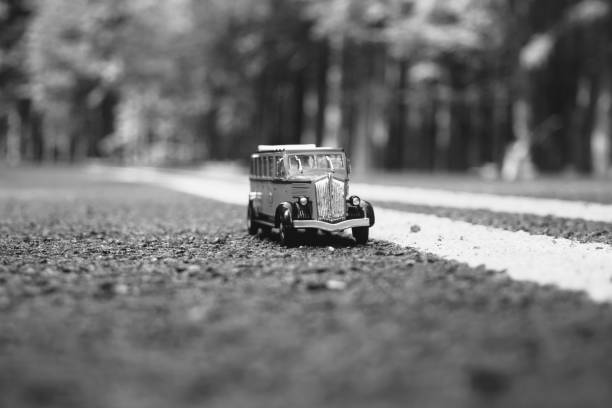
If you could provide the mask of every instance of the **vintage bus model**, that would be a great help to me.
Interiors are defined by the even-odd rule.
[[[358,244],[365,244],[368,240],[370,227],[374,225],[375,218],[373,207],[367,202],[354,195],[349,196],[349,167],[344,150],[337,148],[317,147],[313,145],[259,145],[258,152],[251,155],[250,182],[250,189],[247,216],[247,226],[249,234],[256,235],[259,229],[268,234],[273,227],[279,230],[281,243],[287,246],[295,244],[298,230],[307,230],[313,238],[318,230],[333,232],[351,228],[353,236]]]

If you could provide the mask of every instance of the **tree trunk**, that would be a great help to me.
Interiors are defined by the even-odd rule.
[[[447,170],[449,167],[449,151],[451,136],[451,124],[452,119],[451,112],[451,103],[452,93],[447,84],[443,83],[436,86],[437,96],[437,101],[435,113],[435,150],[433,170]]]
[[[451,91],[450,114],[450,126],[448,150],[448,169],[452,171],[462,171],[467,169],[468,165],[468,157],[471,137],[469,126],[469,120],[470,112],[465,87],[453,80]]]
[[[322,116],[321,120],[324,122],[321,142],[317,144],[324,146],[340,146],[341,142],[340,134],[343,126],[342,119],[342,114],[343,80],[345,46],[348,46],[341,40],[334,40],[329,45],[328,66],[325,81],[328,91],[324,94],[328,101],[325,109],[321,103],[319,109]]]
[[[21,148],[22,126],[21,117],[17,105],[13,105],[8,111],[7,124],[7,162],[11,165],[18,165],[21,160]]]
[[[491,153],[492,151],[492,136],[494,125],[492,122],[493,110],[493,103],[488,85],[482,86],[481,84],[475,91],[475,102],[471,109],[470,116],[470,120],[476,140],[473,147],[470,163],[473,166],[489,165],[493,160]]]
[[[325,134],[327,106],[328,102],[328,83],[330,51],[329,45],[327,42],[323,42],[318,46],[319,56],[317,67],[316,78],[317,112],[315,122],[315,142],[317,146],[322,146]],[[338,93],[340,93],[339,89],[334,90]],[[336,86],[339,88],[339,84],[333,84]]]
[[[514,139],[505,149],[501,172],[503,179],[510,180],[529,179],[535,177],[535,169],[531,155],[531,150],[533,141],[532,128],[532,116],[533,112],[531,93],[532,84],[530,71],[519,62],[518,65],[515,79],[516,91],[512,105],[512,128]]]
[[[369,136],[372,125],[371,108],[372,101],[370,97],[371,92],[370,88],[371,84],[366,84],[362,88],[358,93],[360,95],[356,106],[358,114],[357,115],[356,128],[352,138],[351,156],[356,168],[356,172],[361,174],[366,173],[371,166],[371,162]]]
[[[407,135],[407,99],[406,95],[407,81],[407,73],[408,65],[405,59],[394,64],[396,69],[396,76],[395,80],[397,84],[396,90],[393,96],[393,103],[390,118],[389,142],[386,148],[387,155],[386,158],[386,168],[397,169],[402,168],[404,161],[404,141]]]
[[[592,112],[594,113],[595,100],[596,96],[593,94],[594,88],[593,78],[588,78],[584,75],[581,75],[576,84],[576,95],[574,99],[573,108],[571,113],[569,130],[567,133],[567,154],[572,167],[578,170],[587,170],[590,166],[589,159],[590,151],[585,152],[584,145],[591,146],[583,140],[588,138],[589,133],[592,133],[592,129],[590,129]]]
[[[525,95],[521,95],[513,102],[513,129],[515,140],[507,147],[502,168],[502,177],[506,180],[513,180],[530,179],[535,176],[535,169],[531,157],[532,133],[530,128],[531,112],[531,106]]]
[[[386,67],[386,53],[385,49],[375,44],[367,44],[362,51],[360,78],[360,85],[356,89],[357,99],[357,126],[353,135],[352,154],[358,167],[358,172],[366,172],[382,163],[379,153],[384,152],[384,147],[387,143],[388,133],[384,112],[387,104],[386,89],[384,78]]]
[[[612,97],[610,75],[607,69],[603,74],[603,76],[595,104],[595,114],[591,139],[591,150],[593,165],[593,171],[598,176],[604,176],[608,174],[610,170],[611,148],[611,139],[610,135],[612,130],[611,118],[612,112]]]
[[[418,168],[433,171],[436,169],[436,150],[438,133],[438,121],[437,117],[440,104],[440,97],[437,84],[427,84],[424,88],[419,90],[416,98],[414,98],[412,103],[415,114],[411,115],[412,131],[418,135],[419,141],[416,148],[421,152],[417,157]],[[417,110],[419,114],[416,114]]]
[[[7,126],[8,126],[7,122],[8,118],[4,112],[0,115],[0,162],[7,160]]]
[[[293,130],[291,133],[291,138],[290,143],[300,144],[302,139],[302,135],[305,129],[304,127],[305,119],[304,105],[305,93],[305,74],[304,69],[294,74],[293,99],[293,111],[292,120]]]
[[[506,143],[508,130],[510,127],[510,123],[509,119],[511,115],[509,96],[509,88],[500,77],[496,76],[491,91],[492,110],[491,131],[491,142],[490,153],[491,161],[495,164],[498,171],[502,170],[504,157],[504,150]]]

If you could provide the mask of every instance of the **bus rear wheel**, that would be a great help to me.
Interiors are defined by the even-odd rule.
[[[249,235],[253,235],[257,234],[258,230],[258,226],[257,225],[253,220],[253,211],[252,206],[249,202],[247,213],[247,228]]]

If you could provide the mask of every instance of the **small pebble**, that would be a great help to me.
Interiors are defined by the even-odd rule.
[[[112,295],[114,292],[114,286],[112,282],[106,281],[108,282],[103,282],[98,285],[100,292],[106,295]]]
[[[203,306],[197,306],[190,308],[187,312],[187,319],[192,322],[198,322],[204,319],[206,316],[208,312],[208,308],[207,308]]]
[[[49,267],[46,267],[42,272],[41,274],[44,276],[52,276],[57,275],[57,271]]]
[[[0,309],[10,306],[10,299],[6,296],[0,296]]]
[[[192,273],[198,273],[202,270],[201,269],[199,265],[189,265],[186,270],[187,272],[191,274]]]
[[[284,277],[282,280],[284,283],[293,286],[299,284],[301,281],[302,280],[298,277],[291,275]]]
[[[317,281],[308,281],[306,284],[306,289],[310,291],[316,291],[321,290],[327,288],[327,285],[321,282]]]
[[[326,288],[330,290],[339,291],[345,290],[347,286],[346,282],[337,280],[328,280],[326,283]]]
[[[410,231],[413,233],[417,233],[421,231],[421,230],[420,226],[416,225],[412,225],[410,228]]]
[[[327,247],[328,251],[333,252],[335,251],[335,248],[333,246],[329,246]]]

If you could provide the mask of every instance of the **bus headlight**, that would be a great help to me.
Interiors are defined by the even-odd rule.
[[[308,203],[308,199],[305,197],[300,197],[299,200],[299,204],[302,206],[306,206]]]
[[[360,198],[357,196],[352,196],[350,199],[351,204],[354,206],[359,206],[360,204]]]

